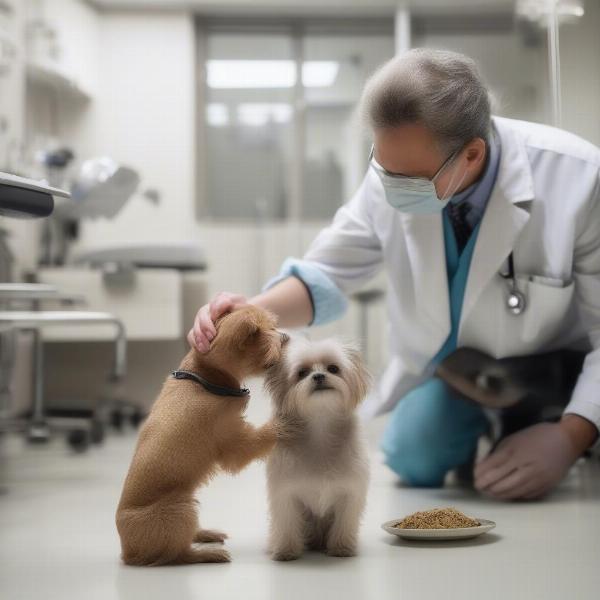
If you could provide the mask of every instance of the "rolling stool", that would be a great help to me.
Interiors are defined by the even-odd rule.
[[[30,442],[47,442],[50,437],[50,427],[48,417],[52,416],[45,410],[43,391],[43,345],[40,329],[46,325],[112,324],[115,328],[115,352],[111,380],[117,382],[124,377],[126,369],[126,340],[125,329],[121,321],[110,313],[86,311],[0,311],[0,331],[20,330],[33,333],[34,353],[33,376],[35,385],[33,406],[31,416],[25,419],[4,419],[0,421],[0,430],[26,430]],[[60,415],[67,417],[79,417],[89,423],[89,428],[69,428],[68,443],[75,451],[83,451],[88,447],[90,442],[100,443],[104,436],[104,420],[101,408],[90,415],[85,411],[81,414]]]

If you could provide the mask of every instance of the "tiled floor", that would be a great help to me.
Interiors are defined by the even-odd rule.
[[[432,491],[398,487],[392,474],[378,462],[375,443],[380,423],[368,427],[373,449],[372,476],[368,506],[362,529],[360,553],[356,558],[338,559],[312,553],[293,563],[275,563],[264,553],[267,528],[264,467],[255,463],[237,478],[221,477],[200,494],[202,525],[226,530],[231,536],[227,544],[233,557],[232,564],[150,568],[133,568],[120,565],[118,539],[114,525],[114,512],[136,435],[111,435],[105,445],[82,455],[71,455],[60,438],[43,448],[25,446],[19,437],[6,438],[0,446],[1,469],[0,518],[0,597],[4,600],[36,599],[53,600],[208,599],[274,600],[369,599],[419,600],[423,599],[550,600],[555,599],[594,600],[600,597],[600,464],[591,461],[576,468],[555,495],[540,503],[497,503],[455,486]],[[497,521],[495,532],[471,541],[435,543],[410,543],[397,541],[380,529],[380,523],[418,510],[451,504],[467,513]],[[260,420],[268,411],[259,390],[252,401],[251,420]]]

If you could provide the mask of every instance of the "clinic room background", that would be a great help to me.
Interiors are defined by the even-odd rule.
[[[180,8],[151,10],[152,2],[18,1],[3,17],[8,49],[13,38],[23,45],[4,57],[6,73],[2,78],[2,170],[30,177],[51,177],[58,187],[72,185],[84,160],[107,157],[132,176],[121,197],[108,202],[83,201],[65,236],[58,235],[60,217],[55,214],[54,249],[44,248],[49,223],[3,221],[13,261],[2,277],[56,285],[61,291],[86,296],[86,309],[106,311],[123,319],[131,347],[126,392],[145,404],[161,380],[161,369],[137,372],[150,359],[161,365],[177,356],[194,311],[218,291],[231,290],[252,296],[274,274],[287,256],[299,256],[340,205],[351,196],[363,177],[371,142],[353,114],[364,83],[372,70],[402,48],[425,46],[458,50],[476,59],[496,99],[496,114],[545,123],[553,123],[548,37],[525,2],[465,2],[462,10],[452,10],[445,1],[420,2],[406,15],[394,12],[386,0],[371,2],[367,17],[361,2],[351,2],[343,19],[332,17],[325,4],[276,2],[246,14],[222,3],[222,11],[192,12]],[[600,144],[598,56],[598,5],[590,0],[584,18],[572,17],[560,28],[561,126]],[[47,354],[47,394],[64,404],[69,396],[89,396],[90,383],[102,384],[98,361],[110,361],[109,355],[87,341],[111,339],[112,333],[99,326],[56,326],[43,334],[52,351]],[[315,335],[342,333],[354,338],[372,334],[366,346],[371,367],[377,372],[386,361],[384,297],[377,293],[355,296],[344,319],[316,330]],[[135,251],[151,266],[172,268],[138,270],[132,285],[89,265],[131,263]],[[16,405],[27,405],[30,384],[25,375],[16,387]],[[74,159],[61,161],[48,155],[63,148],[73,152]],[[386,291],[383,277],[369,284],[369,290]],[[256,60],[255,69],[239,66],[241,60]],[[76,373],[69,367],[77,359]]]
[[[356,109],[366,81],[380,64],[414,47],[439,48],[463,53],[475,60],[492,95],[495,115],[558,126],[600,146],[600,0],[560,0],[556,24],[548,24],[545,0],[345,0],[185,0],[0,0],[0,171],[69,191],[70,198],[56,196],[54,213],[45,219],[0,218],[0,454],[7,483],[0,480],[0,499],[18,489],[30,468],[41,468],[41,480],[60,463],[57,479],[73,477],[75,491],[78,459],[93,461],[100,500],[111,504],[117,479],[103,493],[101,483],[112,463],[118,465],[120,477],[130,458],[137,430],[169,371],[176,368],[189,346],[186,338],[198,309],[223,289],[253,297],[290,257],[301,257],[317,234],[358,188],[368,167],[372,140]],[[350,296],[347,313],[337,321],[309,329],[313,341],[334,336],[360,342],[363,359],[376,381],[389,360],[387,277],[381,272]],[[136,583],[116,579],[120,598],[126,598]],[[374,454],[381,428],[377,423],[368,432]],[[273,593],[282,593],[288,585],[274,574]],[[268,401],[262,398],[258,417],[268,413]],[[118,561],[118,549],[106,543]],[[225,491],[238,494],[231,482]]]

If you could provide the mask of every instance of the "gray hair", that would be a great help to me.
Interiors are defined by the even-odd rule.
[[[478,136],[488,142],[491,126],[491,97],[481,77],[475,62],[467,56],[450,51],[418,48],[406,52],[386,62],[370,77],[364,89],[360,103],[360,111],[365,121],[372,129],[391,128],[408,123],[420,123],[429,129],[437,139],[441,147],[451,153]]]

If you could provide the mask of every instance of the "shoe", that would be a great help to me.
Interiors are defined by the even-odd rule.
[[[471,348],[459,348],[443,360],[434,372],[452,388],[464,397],[488,408],[505,409],[513,406],[527,399],[527,403],[539,410],[548,406],[566,406],[570,398],[585,358],[585,353],[571,350],[560,350],[547,353],[496,359],[489,355]]]
[[[488,408],[505,408],[515,405],[526,392],[523,388],[516,383],[509,370],[498,360],[480,351],[469,348],[459,348],[447,357],[437,366],[435,374],[443,380],[455,391],[464,397]]]

